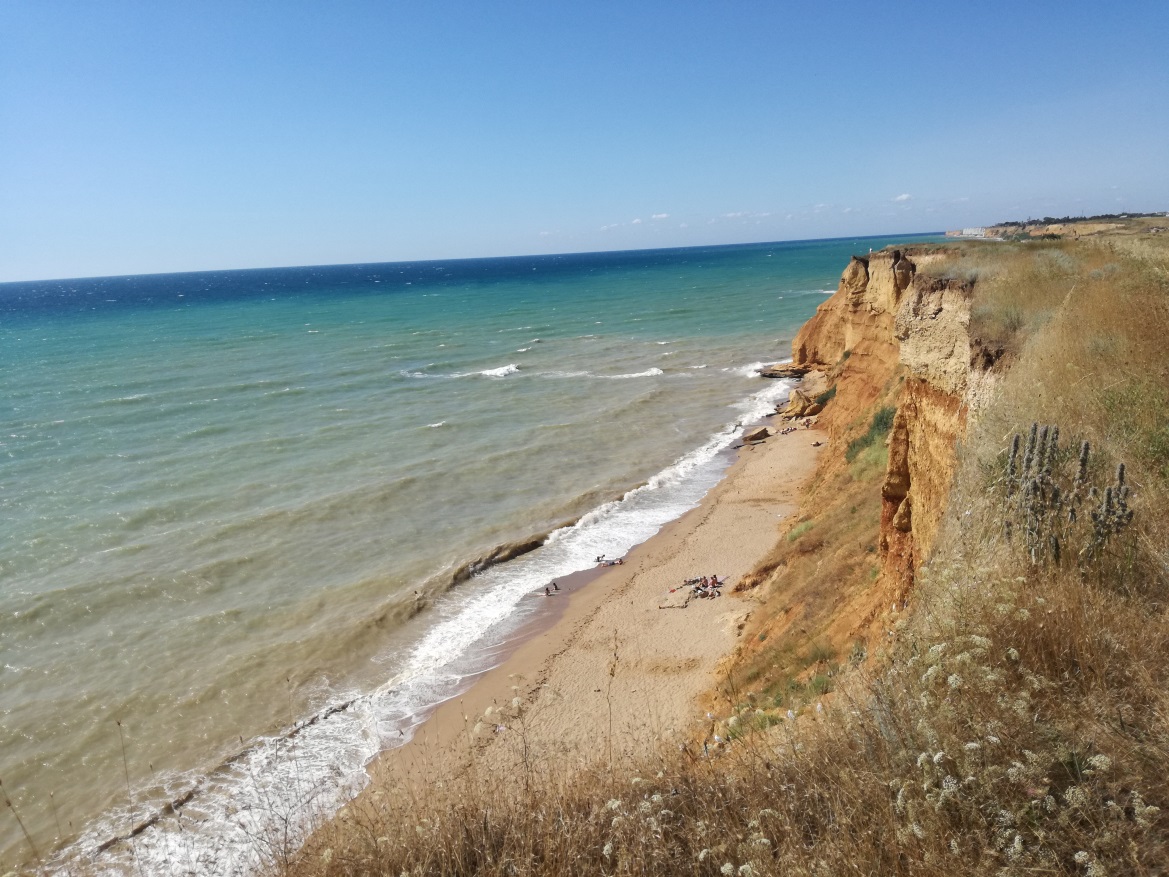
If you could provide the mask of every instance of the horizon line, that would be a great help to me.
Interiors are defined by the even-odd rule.
[[[621,248],[609,250],[569,250],[556,253],[525,253],[489,256],[464,256],[441,258],[388,260],[384,261],[321,263],[310,264],[255,266],[235,268],[214,268],[173,271],[151,271],[121,274],[106,274],[77,276],[30,278],[15,280],[0,280],[0,287],[24,284],[154,277],[171,277],[181,275],[283,270],[303,270],[319,268],[355,267],[381,265],[424,265],[430,263],[535,258],[555,258],[561,256],[576,256],[647,252],[663,252],[693,249],[715,249],[748,246],[764,246],[770,244],[809,243],[821,241],[859,240],[896,237],[919,237],[945,234],[945,230],[883,234],[846,235],[817,238],[801,238],[714,244],[696,244],[681,246],[641,248]]]

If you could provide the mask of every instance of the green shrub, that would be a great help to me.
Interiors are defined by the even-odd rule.
[[[787,538],[789,542],[793,542],[811,530],[815,522],[809,520],[798,524],[788,533]]]
[[[822,406],[824,405],[836,396],[837,388],[835,385],[824,392],[814,397],[814,402]]]
[[[891,429],[896,408],[888,405],[882,408],[874,415],[869,428],[866,433],[850,442],[846,450],[845,457],[847,462],[852,463],[862,451],[878,442],[883,441]]]

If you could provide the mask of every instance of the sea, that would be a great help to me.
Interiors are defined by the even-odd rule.
[[[364,786],[369,760],[408,739],[434,706],[462,691],[543,604],[534,598],[552,580],[622,554],[692,507],[719,480],[741,431],[773,411],[790,387],[758,376],[759,366],[787,359],[793,334],[833,289],[850,255],[908,240],[903,236],[606,253],[210,272],[0,284],[0,791],[0,871],[26,864],[47,873],[253,875]],[[494,566],[485,561],[498,547],[540,545]]]

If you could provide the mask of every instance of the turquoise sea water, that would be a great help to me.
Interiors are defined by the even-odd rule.
[[[537,602],[526,598],[550,579],[587,566],[597,554],[619,555],[695,504],[716,480],[739,429],[772,410],[787,388],[756,377],[755,366],[789,357],[791,336],[834,286],[850,254],[895,242],[891,237],[642,252],[195,274],[0,285],[0,503],[5,523],[0,554],[0,778],[34,843],[57,864],[93,859],[103,871],[249,873],[259,860],[255,837],[300,818],[307,798],[326,811],[359,789],[369,757],[405,738],[431,705],[455,692],[489,645],[514,629]],[[543,548],[451,587],[454,570],[498,545],[554,531]],[[179,819],[171,817],[99,855],[101,844],[194,790]],[[0,819],[0,866],[29,859],[30,846],[15,819]]]

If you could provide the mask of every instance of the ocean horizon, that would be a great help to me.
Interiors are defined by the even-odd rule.
[[[333,811],[362,788],[369,759],[409,738],[437,703],[456,695],[538,608],[537,595],[549,581],[592,566],[597,555],[619,556],[692,508],[721,476],[741,431],[774,411],[790,387],[758,376],[758,367],[789,358],[791,338],[835,286],[850,255],[931,235],[908,235],[634,251],[182,273],[0,284],[5,538],[0,563],[0,776],[23,824],[0,824],[0,864],[9,869],[31,859],[30,837],[53,871],[88,860],[113,873],[168,873],[179,863],[208,874],[252,874],[262,862],[255,843],[277,823],[304,832],[310,817]],[[541,544],[502,564],[472,566],[501,547]],[[131,843],[104,845],[146,824]]]

